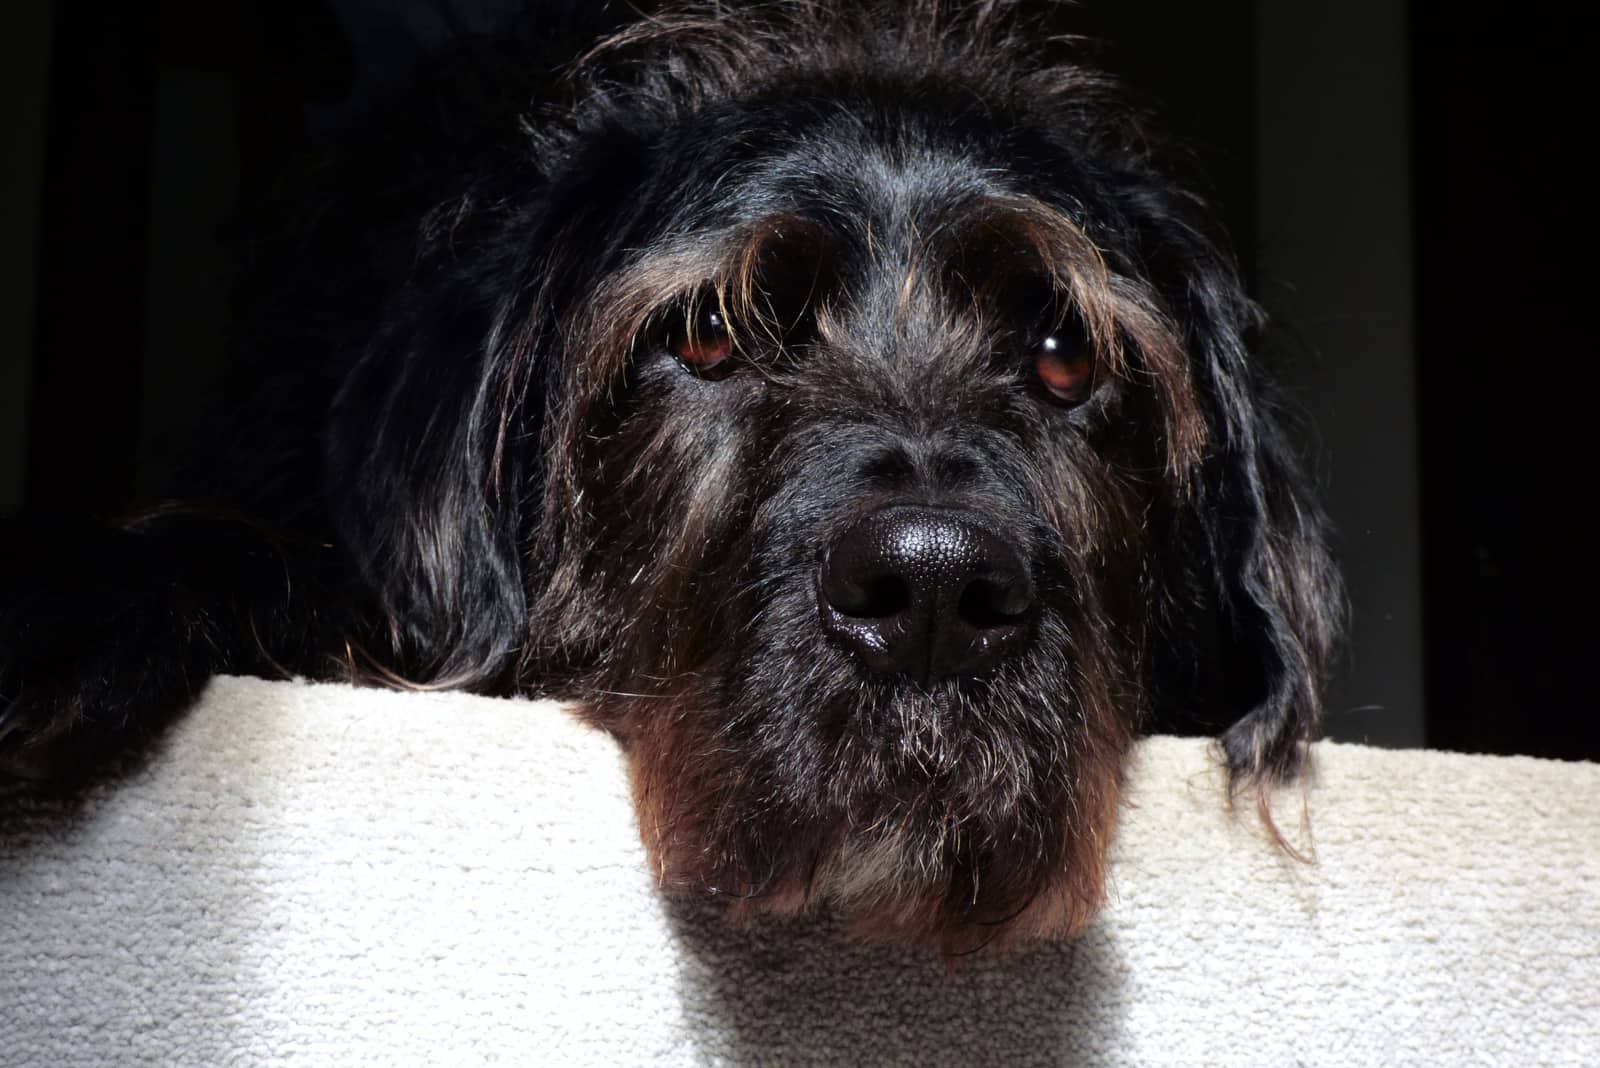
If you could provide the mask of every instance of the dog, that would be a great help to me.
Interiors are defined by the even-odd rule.
[[[1262,323],[1200,202],[1172,179],[1142,118],[1024,3],[786,1],[763,5],[698,4],[650,13],[617,28],[563,67],[502,52],[474,61],[501,89],[452,95],[454,76],[429,82],[386,115],[343,181],[355,193],[309,237],[281,240],[274,271],[291,279],[242,343],[277,388],[255,391],[207,493],[105,526],[23,517],[7,524],[0,616],[0,774],[14,783],[74,782],[158,733],[218,671],[291,675],[568,698],[627,752],[641,834],[666,890],[723,897],[738,914],[834,910],[856,934],[960,953],[991,943],[1073,934],[1099,907],[1124,766],[1134,738],[1150,729],[1215,732],[1235,792],[1295,776],[1319,722],[1319,689],[1340,629],[1340,590],[1321,515],[1255,351]]]

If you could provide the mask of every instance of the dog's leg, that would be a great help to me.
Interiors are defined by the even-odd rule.
[[[152,738],[189,703],[210,675],[222,672],[274,674],[313,672],[342,621],[327,616],[330,577],[338,573],[331,549],[299,550],[244,522],[189,513],[168,513],[119,527],[29,518],[0,522],[0,788],[35,782],[74,784],[112,759]]]

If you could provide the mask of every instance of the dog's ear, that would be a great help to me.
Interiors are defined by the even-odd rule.
[[[1327,545],[1328,528],[1288,432],[1287,415],[1248,352],[1262,317],[1243,292],[1230,265],[1209,250],[1211,261],[1189,276],[1183,325],[1197,387],[1210,424],[1210,448],[1191,489],[1182,543],[1191,601],[1207,618],[1194,624],[1203,655],[1214,656],[1213,665],[1189,676],[1208,680],[1198,691],[1169,694],[1179,702],[1196,699],[1221,732],[1220,741],[1235,789],[1284,779],[1298,771],[1308,743],[1319,733],[1322,688],[1343,618],[1342,586]]]
[[[521,556],[523,517],[538,511],[537,474],[514,443],[538,440],[539,428],[514,400],[498,312],[464,286],[415,282],[391,304],[383,326],[347,377],[332,406],[325,448],[330,505],[343,548],[350,553],[382,616],[372,640],[388,645],[393,662],[376,666],[401,673],[407,681],[489,689],[503,685],[523,637],[526,615]]]
[[[1256,413],[1242,421],[1248,428],[1220,461],[1209,488],[1219,503],[1212,512],[1214,560],[1219,567],[1226,616],[1224,634],[1232,646],[1225,660],[1236,673],[1235,692],[1248,695],[1250,710],[1223,732],[1220,740],[1236,785],[1248,781],[1267,782],[1288,777],[1298,770],[1306,746],[1320,731],[1322,689],[1340,627],[1343,604],[1341,584],[1326,543],[1326,523],[1316,502],[1309,496],[1306,481],[1277,415],[1258,392]]]

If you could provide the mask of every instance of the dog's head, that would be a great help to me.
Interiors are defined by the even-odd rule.
[[[1237,782],[1260,782],[1292,772],[1313,729],[1338,598],[1318,519],[1248,355],[1255,314],[1193,200],[1163,177],[1132,119],[1098,78],[1054,59],[1004,3],[951,15],[925,2],[895,17],[810,4],[643,22],[600,47],[577,69],[570,102],[528,120],[522,158],[489,197],[480,181],[431,244],[394,328],[374,344],[338,409],[354,450],[367,423],[398,439],[353,467],[345,532],[382,591],[402,650],[438,676],[480,685],[512,675],[576,696],[629,750],[642,832],[665,883],[779,911],[830,902],[867,933],[964,949],[997,936],[1074,930],[1098,904],[1124,757],[1137,730],[1186,722],[1217,728]]]

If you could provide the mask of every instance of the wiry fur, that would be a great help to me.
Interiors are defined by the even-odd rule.
[[[422,220],[408,241],[319,236],[347,269],[376,264],[382,293],[328,302],[316,379],[332,390],[323,427],[283,453],[297,504],[245,502],[252,513],[294,532],[216,551],[224,563],[174,581],[151,527],[101,534],[144,562],[149,581],[119,618],[176,619],[147,646],[85,666],[65,644],[104,640],[48,618],[49,580],[11,578],[0,604],[8,703],[0,712],[0,765],[17,774],[56,774],[156,728],[211,671],[270,670],[572,697],[630,753],[641,831],[666,886],[728,896],[743,910],[837,907],[867,936],[915,940],[957,953],[993,939],[1075,931],[1099,904],[1125,752],[1140,729],[1216,728],[1237,789],[1293,775],[1318,722],[1318,687],[1336,635],[1338,590],[1316,510],[1249,348],[1258,318],[1196,200],[1172,185],[1134,115],[1018,2],[787,3],[708,5],[641,19],[591,48],[556,82],[499,54],[509,93],[472,96],[470,122],[452,120],[428,178],[389,197],[396,214]],[[816,567],[827,545],[872,509],[907,501],[965,508],[1022,545],[1040,592],[1030,646],[987,676],[941,678],[926,688],[867,672],[817,626]],[[1089,402],[1064,411],[1029,389],[1017,295],[1080,319],[1102,378]],[[713,301],[733,328],[741,367],[719,382],[690,375],[662,341],[675,316]],[[158,690],[134,685],[181,656],[186,665]],[[395,164],[394,144],[369,147],[367,176]]]

